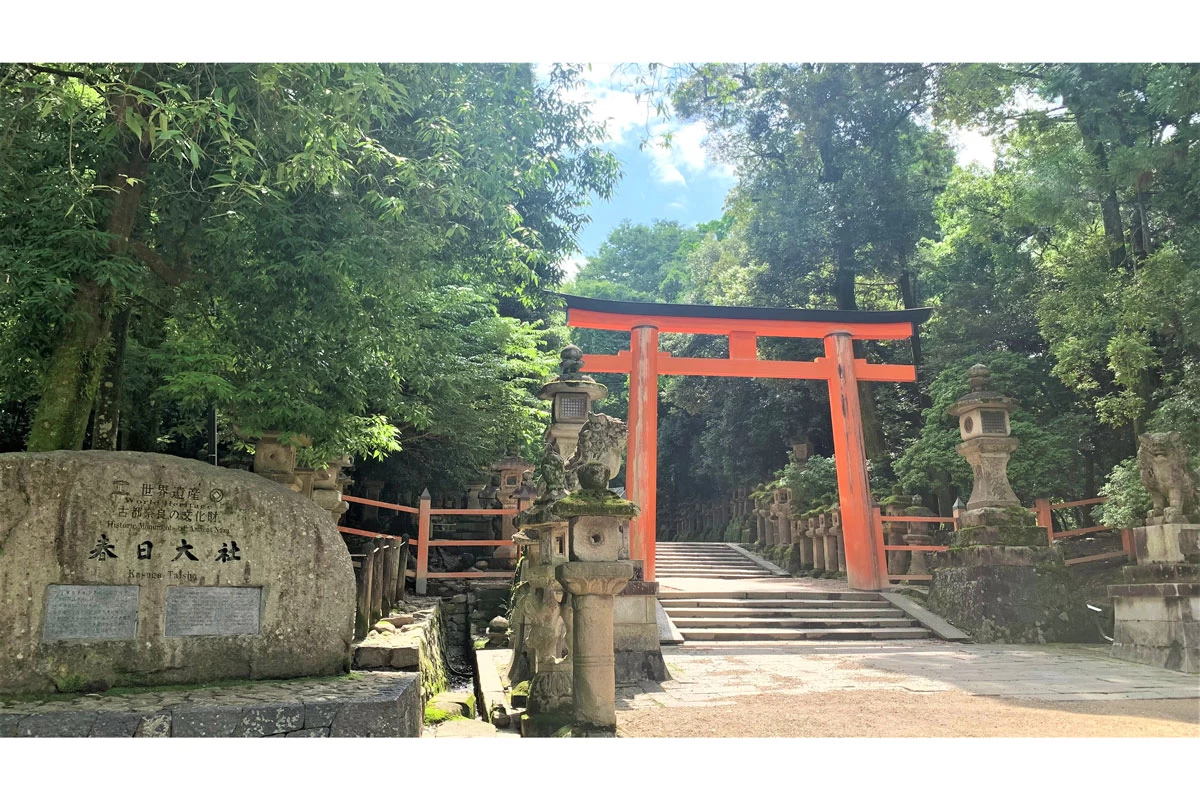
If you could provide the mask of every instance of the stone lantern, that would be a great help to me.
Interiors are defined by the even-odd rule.
[[[974,478],[972,494],[959,518],[950,549],[932,556],[933,575],[929,595],[929,608],[970,633],[979,641],[1025,642],[1088,641],[1095,632],[1084,606],[1083,595],[1065,568],[1060,549],[1048,545],[1047,529],[1037,526],[1035,515],[1023,508],[1008,482],[1007,463],[1019,442],[1010,436],[1010,414],[1017,404],[1011,399],[987,389],[990,372],[984,365],[974,365],[968,374],[971,391],[950,407],[947,412],[958,417],[962,441],[956,449],[971,465]]]
[[[966,459],[972,468],[974,479],[973,488],[962,525],[974,524],[970,512],[984,508],[1019,507],[1020,503],[1012,489],[1007,476],[1007,466],[1010,456],[1018,447],[1019,441],[1011,436],[1010,415],[1017,405],[1013,399],[989,390],[990,371],[985,365],[976,364],[968,371],[968,380],[971,391],[949,407],[948,413],[958,417],[962,441],[955,450]]]
[[[544,385],[537,396],[552,402],[552,421],[546,432],[547,441],[553,442],[564,462],[570,459],[576,450],[580,430],[586,422],[595,402],[608,396],[608,388],[588,376],[580,373],[582,366],[582,351],[574,345],[567,345],[560,353],[560,373],[556,379]]]
[[[516,509],[521,505],[519,495],[526,482],[526,478],[533,473],[534,464],[514,454],[510,454],[491,466],[490,470],[498,476],[499,481],[494,500],[499,502],[501,508]],[[510,544],[513,535],[516,531],[512,517],[502,517],[500,539],[507,543],[496,548],[492,558],[498,568],[511,568],[516,558],[516,548]]]

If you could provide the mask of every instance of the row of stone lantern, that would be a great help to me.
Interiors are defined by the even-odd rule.
[[[254,442],[255,452],[253,472],[311,499],[320,507],[330,513],[335,525],[350,506],[343,498],[343,487],[353,481],[341,471],[353,464],[349,456],[331,460],[326,466],[319,468],[304,468],[296,466],[296,448],[311,446],[311,439],[306,436],[294,436],[286,441],[278,432],[266,432]]]

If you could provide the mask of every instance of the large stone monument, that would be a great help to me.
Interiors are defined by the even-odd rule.
[[[328,513],[286,483],[197,461],[147,453],[63,452],[0,454],[0,692],[94,691],[117,685],[175,684],[241,678],[272,678],[336,674],[349,668],[354,615],[354,577],[349,555]]]
[[[1153,509],[1144,526],[1133,529],[1133,539],[1137,565],[1124,567],[1125,584],[1110,586],[1108,592],[1114,603],[1114,638],[1112,653],[1115,657],[1187,672],[1200,672],[1200,495],[1197,476],[1192,472],[1178,433],[1154,433],[1141,435],[1138,458],[1142,481],[1152,498]]]
[[[971,391],[947,410],[958,418],[962,441],[956,448],[972,467],[974,479],[972,493],[948,551],[934,554],[929,606],[955,625],[970,631],[977,641],[1032,642],[1092,641],[1097,635],[1088,617],[1082,595],[1068,572],[1059,548],[1048,545],[1048,533],[1020,504],[1007,478],[1007,462],[1020,443],[1011,436],[1010,414],[1016,405],[1014,400],[987,389],[990,371],[979,363],[968,372]]]

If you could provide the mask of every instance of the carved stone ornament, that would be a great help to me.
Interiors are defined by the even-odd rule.
[[[589,413],[588,420],[580,431],[576,452],[566,467],[567,471],[577,475],[581,485],[586,489],[606,489],[608,481],[619,472],[626,443],[627,426],[624,421],[604,414]]]
[[[1142,434],[1139,438],[1138,463],[1142,482],[1151,497],[1153,505],[1153,517],[1147,519],[1147,524],[1165,523],[1170,524],[1200,521],[1200,493],[1197,489],[1198,479],[1189,466],[1188,457],[1178,432]]]

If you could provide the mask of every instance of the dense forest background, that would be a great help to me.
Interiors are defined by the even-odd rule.
[[[1130,525],[1145,504],[1133,462],[1139,432],[1180,429],[1193,454],[1200,452],[1200,272],[1197,268],[1200,203],[1197,142],[1200,120],[1200,69],[1195,65],[1101,64],[938,65],[896,64],[842,65],[710,64],[675,70],[664,78],[679,115],[709,124],[711,153],[736,167],[738,178],[721,219],[690,229],[668,221],[619,227],[567,289],[587,296],[686,303],[878,310],[933,306],[933,317],[910,343],[868,342],[867,358],[918,365],[917,385],[871,384],[861,398],[873,489],[877,495],[916,493],[942,514],[971,491],[969,468],[953,449],[959,434],[946,406],[967,391],[966,370],[979,361],[992,368],[992,387],[1020,400],[1012,431],[1022,442],[1009,467],[1014,488],[1022,499],[1113,496],[1104,512],[1111,525]],[[788,458],[788,442],[810,440],[820,456],[832,456],[828,398],[819,382],[673,377],[662,379],[659,445],[660,508],[711,499],[783,476],[797,496],[814,499],[834,486],[827,462],[806,482]],[[982,127],[999,148],[994,170],[957,167],[946,133],[947,124]],[[664,336],[663,347],[677,355],[724,356],[725,343],[712,337]],[[760,357],[811,360],[819,342],[760,339]],[[584,349],[611,353],[618,343],[612,333],[576,332]],[[620,416],[627,399],[615,382],[609,407]]]
[[[574,250],[589,198],[608,197],[620,173],[585,105],[567,99],[581,70],[563,66],[538,83],[528,65],[396,64],[6,64],[0,75],[0,450],[114,448],[207,456],[207,420],[216,412],[223,463],[236,464],[256,434],[268,429],[312,437],[301,457],[313,463],[344,452],[406,494],[460,488],[511,446],[533,453],[547,412],[535,395],[568,337],[591,353],[626,345],[614,334],[565,330],[549,289],[599,297],[708,304],[875,309],[932,306],[935,314],[912,343],[866,343],[866,358],[918,364],[917,385],[876,384],[862,396],[873,489],[918,493],[942,511],[971,488],[947,405],[966,390],[966,367],[986,362],[995,388],[1019,399],[1011,475],[1021,499],[1111,496],[1108,522],[1127,525],[1141,502],[1131,458],[1139,431],[1180,429],[1193,453],[1200,452],[1200,156],[1200,66],[1189,64],[701,64],[648,72],[648,94],[683,119],[706,121],[711,155],[735,167],[738,178],[721,218],[700,226],[623,224],[566,286],[558,264]],[[663,508],[767,482],[787,467],[788,442],[806,439],[831,455],[826,387],[812,382],[670,377],[661,382],[659,473]],[[949,125],[986,130],[999,147],[994,169],[958,167],[946,132]],[[763,338],[762,358],[812,359],[813,342]],[[663,337],[676,355],[724,356],[719,338]],[[626,415],[623,377],[603,410]]]

